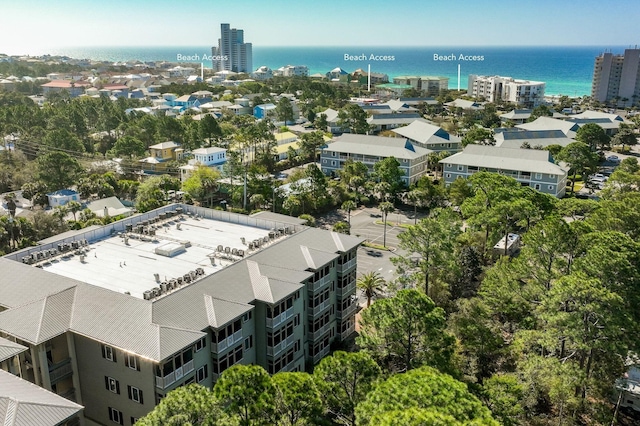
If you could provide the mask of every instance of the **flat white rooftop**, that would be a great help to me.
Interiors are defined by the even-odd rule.
[[[113,230],[110,235],[91,241],[77,248],[61,252],[46,259],[39,259],[33,264],[50,272],[121,293],[130,293],[133,297],[144,298],[144,293],[160,286],[162,282],[167,282],[198,271],[196,280],[209,275],[284,238],[283,228],[268,228],[201,217],[188,213],[161,220],[154,218],[148,221],[132,221],[130,226],[120,226],[123,232]],[[139,223],[148,222],[143,232]],[[260,240],[260,247],[254,247],[253,241]],[[172,292],[165,287],[162,296]]]

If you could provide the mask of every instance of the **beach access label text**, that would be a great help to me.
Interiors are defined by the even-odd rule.
[[[461,54],[457,55],[452,53],[448,55],[441,55],[434,53],[433,58],[434,61],[484,61],[484,55],[467,55]]]
[[[220,55],[222,56],[207,54],[206,53],[201,55],[195,54],[183,55],[185,54],[177,54],[175,59],[179,62],[184,61],[205,61],[203,60],[212,61],[228,61],[229,59],[227,55]]]
[[[372,54],[368,55],[363,53],[359,55],[352,55],[345,53],[344,58],[345,61],[395,61],[395,55],[378,55]]]

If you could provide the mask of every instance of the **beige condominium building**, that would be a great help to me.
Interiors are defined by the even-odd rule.
[[[328,354],[331,345],[349,338],[354,333],[356,304],[356,251],[362,239],[304,226],[299,219],[270,213],[247,216],[186,205],[175,204],[100,227],[93,227],[48,239],[41,244],[0,258],[0,335],[8,347],[18,352],[1,367],[47,390],[84,406],[77,423],[88,425],[130,425],[150,411],[173,388],[195,382],[211,387],[223,371],[236,363],[261,365],[271,373],[304,370]]]
[[[592,98],[597,101],[602,102],[615,102],[617,106],[626,107],[636,105],[640,102],[640,49],[635,48],[633,49],[626,49],[623,55],[615,55],[610,52],[603,53],[595,58],[594,72],[592,86]]]
[[[481,76],[471,74],[468,78],[468,95],[477,98],[483,98],[490,102],[494,102],[498,101],[509,102],[528,108],[534,108],[544,102],[545,82],[515,79],[511,77],[497,76]]]

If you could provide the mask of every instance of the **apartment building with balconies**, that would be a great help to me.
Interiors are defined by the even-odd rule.
[[[633,49],[626,49],[623,55],[616,55],[611,52],[605,52],[595,58],[593,81],[592,82],[592,98],[599,102],[612,102],[619,107],[626,107],[638,104],[640,96],[640,49],[635,48]]]
[[[463,151],[450,156],[440,161],[443,167],[443,176],[447,186],[459,178],[467,178],[476,173],[482,171],[497,173],[514,178],[524,186],[528,186],[538,191],[560,198],[564,196],[566,187],[567,170],[554,163],[549,152],[545,150],[506,148],[471,144],[466,146]]]
[[[490,102],[510,102],[526,108],[534,108],[544,102],[545,82],[516,79],[511,77],[495,76],[483,76],[471,74],[468,78],[468,95],[477,98],[482,98]]]
[[[302,371],[328,354],[331,343],[348,339],[354,332],[356,305],[355,275],[357,246],[362,242],[359,238],[303,226],[298,219],[275,214],[247,216],[186,205],[175,204],[94,229],[82,230],[0,258],[0,265],[5,273],[0,280],[0,334],[8,344],[26,348],[14,356],[13,374],[85,407],[79,421],[85,425],[112,424],[130,425],[153,409],[167,393],[179,386],[196,382],[211,387],[225,370],[236,363],[261,365],[271,373],[282,371]]]

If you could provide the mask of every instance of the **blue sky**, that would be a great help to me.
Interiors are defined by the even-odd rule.
[[[226,22],[245,31],[245,39],[257,46],[438,46],[567,45],[627,46],[640,43],[637,21],[640,16],[640,2],[636,0],[609,2],[598,0],[510,0],[403,0],[399,1],[359,0],[288,1],[280,0],[225,0],[127,0],[98,1],[90,0],[0,0],[0,53],[44,53],[48,47],[103,46],[203,46],[216,44],[219,36],[219,23]]]

